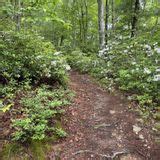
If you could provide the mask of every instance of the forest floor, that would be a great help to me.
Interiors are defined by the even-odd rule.
[[[63,116],[63,123],[68,133],[68,137],[64,140],[54,143],[52,150],[48,156],[50,160],[58,159],[67,160],[101,160],[105,159],[109,160],[113,159],[124,160],[160,160],[160,149],[154,142],[151,131],[151,126],[143,125],[141,117],[135,112],[129,108],[129,103],[126,98],[119,93],[113,95],[109,93],[98,85],[94,81],[90,76],[83,74],[83,75],[76,72],[71,72],[70,78],[71,76],[70,88],[77,93],[74,102],[70,107],[66,108],[65,119]]]
[[[51,146],[51,151],[47,155],[46,159],[53,160],[115,160],[160,160],[160,146],[156,145],[154,141],[154,136],[152,132],[152,124],[148,123],[147,125],[142,123],[143,120],[135,110],[135,106],[130,103],[125,96],[120,93],[116,93],[112,94],[107,92],[104,88],[97,84],[94,79],[87,75],[72,71],[70,74],[70,89],[74,91],[76,95],[71,106],[67,107],[65,114],[62,118],[62,124],[68,134],[67,138],[61,139],[55,142]],[[5,114],[0,113],[0,150],[1,150],[4,137],[9,134],[10,117],[9,113],[4,115]]]

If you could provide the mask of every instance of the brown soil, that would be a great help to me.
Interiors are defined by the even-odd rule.
[[[0,111],[0,153],[2,150],[3,146],[7,141],[9,139],[10,131],[10,114],[8,113],[4,113]]]
[[[82,75],[76,72],[72,72],[70,78],[71,76],[70,88],[76,92],[76,96],[74,102],[71,106],[66,109],[66,113],[65,118],[63,121],[65,127],[68,132],[68,136],[65,140],[53,144],[52,152],[48,155],[48,159],[52,160],[56,159],[69,160],[103,160],[107,159],[130,160],[160,160],[160,148],[154,144],[153,138],[151,132],[151,127],[146,125],[142,125],[141,121],[142,119],[134,112],[129,109],[129,102],[121,94],[113,95],[108,93],[98,85],[87,75]]]

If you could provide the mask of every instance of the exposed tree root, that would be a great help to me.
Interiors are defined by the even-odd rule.
[[[100,156],[104,158],[108,158],[106,159],[111,160],[115,158],[120,155],[124,154],[128,154],[130,152],[126,150],[123,151],[115,152],[111,155],[107,154],[103,154],[95,153],[94,151],[86,150],[81,150],[79,151],[78,151],[74,153],[73,152],[73,156],[84,153],[90,153],[94,155]]]

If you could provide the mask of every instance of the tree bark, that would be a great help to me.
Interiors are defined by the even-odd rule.
[[[84,46],[85,42],[85,15],[83,6],[83,2],[82,0],[80,4],[81,6],[81,17],[82,31],[82,46]]]
[[[73,26],[72,29],[72,45],[74,49],[76,46],[77,41],[76,36],[76,18],[77,17],[73,16],[72,21]],[[75,11],[79,10],[77,9],[76,0],[73,0],[72,4],[73,8],[72,6],[72,12],[70,12],[74,15],[78,13]]]
[[[108,37],[108,32],[109,18],[109,0],[106,0],[106,23],[105,21],[106,27],[105,26],[106,30],[106,35],[105,33],[106,39],[106,45],[108,43],[108,39],[109,35]]]
[[[87,0],[84,0],[85,10],[85,42],[86,44],[88,33],[88,4]]]
[[[139,0],[135,0],[134,8],[133,19],[132,17],[131,27],[132,25],[131,33],[131,37],[134,37],[136,34],[137,28],[138,16],[140,8],[140,4]]]
[[[104,7],[103,0],[97,0],[98,4],[98,17],[99,31],[99,49],[102,50],[105,48],[105,28],[104,13]]]
[[[16,30],[19,31],[21,30],[21,16],[20,12],[21,8],[21,0],[16,0],[16,5],[15,3],[16,7],[15,7],[17,11],[17,13],[15,18],[16,20]]]
[[[113,31],[115,26],[114,21],[115,17],[114,16],[114,0],[112,0],[112,29]]]

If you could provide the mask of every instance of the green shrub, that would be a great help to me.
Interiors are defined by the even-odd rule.
[[[156,76],[160,75],[160,71],[158,65],[160,57],[160,49],[156,43],[147,42],[141,39],[137,39],[130,40],[132,39],[125,39],[125,41],[121,40],[122,41],[109,42],[105,52],[100,52],[99,55],[102,58],[99,58],[93,54],[89,54],[83,53],[79,51],[72,52],[68,57],[68,61],[70,65],[82,72],[86,72],[89,73],[98,79],[99,82],[103,83],[108,89],[112,89],[114,84],[122,90],[129,93],[129,94],[134,100],[138,101],[140,105],[146,107],[150,106],[151,109],[157,106],[160,102],[160,87],[159,89],[160,82]]]
[[[156,49],[160,48],[154,44],[146,44],[146,42],[140,39],[133,39],[135,40],[130,40],[123,42],[115,44],[111,44],[107,47],[113,48],[107,52],[107,58],[108,58],[106,62],[111,74],[115,81],[119,86],[120,89],[123,90],[127,91],[129,93],[133,94],[135,98],[141,105],[142,106],[155,106],[159,103],[160,91],[158,85],[159,85],[159,81],[155,79],[156,75],[158,75],[158,63],[160,56]]]
[[[77,50],[75,51],[74,51],[67,55],[67,59],[69,64],[70,64],[73,69],[76,69],[82,72],[83,73],[92,73],[90,72],[94,73],[92,74],[97,73],[96,75],[97,77],[97,74],[102,74],[100,73],[103,69],[103,67],[104,61],[96,56],[94,53],[86,53],[88,54],[81,52],[83,51]]]
[[[30,33],[24,34],[24,32],[20,33],[10,32],[1,32],[0,35],[1,36],[0,43],[0,53],[1,51],[0,59],[1,63],[0,64],[0,81],[3,77],[3,81],[7,83],[13,79],[17,81],[18,82],[25,81],[25,80],[33,82],[39,81],[42,79],[52,79],[53,81],[57,81],[63,84],[65,84],[67,79],[66,68],[68,67],[64,58],[60,55],[55,54],[55,50],[53,46],[50,42],[45,42],[42,37]]]
[[[13,134],[12,135],[14,141],[23,142],[34,140],[42,140],[46,138],[48,132],[52,132],[53,135],[58,135],[56,136],[62,137],[66,136],[66,134],[64,130],[55,124],[50,124],[49,122],[51,118],[55,118],[54,119],[56,123],[56,118],[58,114],[60,114],[64,112],[62,106],[69,104],[70,95],[68,91],[63,89],[51,90],[46,86],[44,86],[32,92],[28,92],[25,97],[22,98],[20,102],[21,106],[20,110],[23,114],[18,119],[16,118],[12,120],[12,126],[14,130]]]

